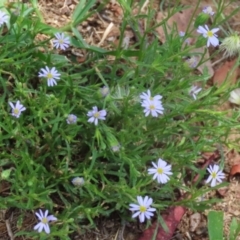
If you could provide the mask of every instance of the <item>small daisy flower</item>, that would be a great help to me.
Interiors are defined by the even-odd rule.
[[[238,34],[236,33],[234,33],[234,34],[225,38],[222,42],[220,46],[220,50],[223,51],[224,51],[224,55],[227,57],[231,57],[236,55],[240,53],[240,38]]]
[[[73,114],[69,114],[71,115],[68,115],[66,122],[69,124],[75,124],[77,120],[77,116]]]
[[[144,111],[146,117],[150,114],[154,117],[158,117],[158,115],[163,114],[164,109],[161,102],[153,101],[144,101],[141,106],[145,108]]]
[[[189,91],[189,95],[191,95],[194,99],[195,101],[197,98],[197,94],[203,89],[197,86],[191,86],[190,90]]]
[[[84,185],[85,181],[83,177],[76,177],[72,179],[72,184],[76,186],[79,186],[80,187]]]
[[[52,86],[57,85],[57,84],[56,80],[60,79],[60,75],[62,74],[59,74],[55,67],[54,67],[50,69],[47,65],[44,70],[44,68],[42,68],[40,69],[38,77],[43,77],[47,79],[47,84],[48,86]]]
[[[147,93],[144,93],[144,92],[140,95],[140,99],[143,101],[153,101],[157,102],[161,100],[162,98],[162,96],[161,95],[157,95],[153,97],[152,98],[150,90],[147,90]]]
[[[44,230],[48,235],[50,232],[50,228],[48,223],[51,221],[55,221],[58,219],[52,215],[49,215],[48,217],[48,210],[44,211],[46,212],[44,214],[40,208],[39,213],[37,212],[35,213],[38,218],[40,222],[36,225],[34,226],[34,230],[37,230],[38,232],[42,232],[43,228]]]
[[[25,111],[27,109],[19,102],[21,101],[17,101],[15,107],[14,104],[11,102],[9,102],[9,106],[10,105],[12,109],[12,113],[11,115],[17,118],[19,118],[21,114],[21,112]]]
[[[157,164],[153,162],[152,161],[152,165],[155,167],[153,168],[148,169],[148,174],[154,174],[153,179],[153,180],[157,179],[158,183],[160,183],[164,184],[168,182],[170,178],[169,179],[168,175],[172,175],[171,169],[171,165],[167,165],[167,162],[159,158]]]
[[[219,41],[216,34],[215,34],[218,30],[219,32],[219,28],[215,28],[211,30],[210,31],[207,25],[205,25],[205,29],[203,26],[199,26],[197,30],[197,32],[203,35],[203,37],[208,38],[207,45],[208,48],[210,45],[210,44],[214,46],[215,47],[219,45]]]
[[[207,170],[210,174],[210,175],[206,181],[206,183],[212,182],[211,183],[211,185],[209,186],[213,187],[217,185],[217,182],[221,183],[223,178],[225,177],[225,174],[221,171],[223,170],[220,170],[218,165],[210,165],[207,169]]]
[[[98,111],[98,109],[95,105],[93,108],[93,110],[89,111],[87,114],[88,118],[89,116],[88,122],[89,122],[93,123],[93,121],[95,125],[98,125],[98,120],[105,120],[106,118],[107,113],[106,110],[102,110]]]
[[[0,10],[0,28],[5,22],[6,24],[9,18],[9,16],[4,12]]]
[[[206,6],[208,7],[204,7],[202,11],[203,13],[208,14],[211,16],[215,15],[214,14],[213,10],[211,6]]]
[[[69,37],[65,36],[64,33],[56,33],[55,35],[56,39],[52,40],[53,44],[53,45],[56,49],[60,48],[61,50],[65,50],[69,47],[70,43],[70,41]]]
[[[230,96],[229,100],[230,102],[235,104],[240,105],[240,88],[238,88],[230,92]]]
[[[132,218],[139,216],[140,223],[145,221],[145,218],[150,219],[154,214],[152,213],[156,211],[156,209],[155,208],[151,208],[150,205],[152,204],[153,200],[147,196],[144,197],[138,196],[137,197],[138,204],[132,204],[128,205],[130,206],[129,210],[132,211],[138,211],[132,215]]]

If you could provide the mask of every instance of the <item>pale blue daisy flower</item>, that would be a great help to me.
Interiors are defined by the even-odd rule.
[[[52,86],[57,85],[57,84],[56,80],[60,79],[60,75],[62,74],[58,73],[58,72],[55,67],[54,67],[50,69],[47,65],[44,70],[44,68],[41,68],[38,76],[41,77],[46,78],[47,80],[47,84],[48,86]]]

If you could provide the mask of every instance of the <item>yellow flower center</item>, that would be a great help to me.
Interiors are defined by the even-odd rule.
[[[157,172],[160,174],[163,174],[163,169],[161,168],[157,168]]]
[[[100,115],[99,112],[95,112],[97,113],[94,113],[94,117],[97,118],[99,118]]]
[[[64,40],[62,39],[57,40],[59,41],[59,44],[63,44],[64,42]]]
[[[150,110],[155,110],[155,106],[153,105],[151,105],[149,106]]]
[[[208,37],[213,37],[213,35],[214,35],[212,31],[208,31],[207,34]]]
[[[45,217],[43,217],[41,221],[42,223],[47,224],[48,223],[48,219]]]
[[[214,172],[210,175],[212,175],[212,178],[216,178],[217,175],[216,172]]]
[[[146,212],[147,208],[144,206],[140,206],[139,210],[140,210],[141,213]]]
[[[54,77],[53,76],[51,73],[48,73],[46,77],[48,78],[46,79],[50,79]]]
[[[19,109],[15,108],[13,109],[13,113],[17,115],[18,113],[19,115]]]

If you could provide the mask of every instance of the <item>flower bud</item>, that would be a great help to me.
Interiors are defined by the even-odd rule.
[[[106,97],[109,93],[110,91],[108,87],[104,86],[105,87],[100,88],[100,92],[102,97]]]
[[[194,25],[194,27],[198,28],[198,27],[206,24],[210,17],[209,14],[203,12],[199,14],[196,19]]]
[[[208,7],[204,7],[202,11],[203,13],[208,14],[211,16],[215,15],[214,14],[213,10],[211,6],[206,6]]]
[[[76,177],[72,179],[72,184],[75,186],[82,187],[84,185],[85,181],[83,177]]]
[[[231,57],[240,53],[240,38],[237,33],[235,33],[232,35],[227,37],[223,40],[221,46],[220,44],[220,49],[221,51],[225,51],[224,55],[228,57]]]
[[[240,88],[238,88],[230,92],[230,96],[229,100],[230,102],[235,104],[240,105]]]
[[[110,134],[109,133],[107,137],[111,150],[114,152],[119,152],[121,146],[120,145],[118,141],[114,135]]]
[[[2,179],[7,180],[9,177],[11,173],[12,169],[11,167],[10,169],[9,169],[2,171],[1,176]]]

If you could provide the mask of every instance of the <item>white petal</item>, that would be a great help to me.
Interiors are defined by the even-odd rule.
[[[214,36],[208,39],[213,46],[215,47],[219,45],[219,41],[218,38],[217,38]]]
[[[44,229],[47,234],[51,233],[50,232],[50,229],[48,224],[44,224],[43,227],[44,225]]]
[[[38,230],[38,232],[42,232],[44,225],[43,223],[39,223]]]
[[[214,34],[215,33],[220,30],[219,29],[219,28],[214,28],[211,30]]]
[[[9,104],[13,110],[15,107],[12,102],[9,102]]]
[[[34,226],[34,230],[36,230],[40,228],[40,224],[41,225],[43,224],[40,222]]]
[[[44,214],[44,217],[47,218],[48,212],[50,211],[46,210]]]
[[[95,126],[98,125],[98,118],[95,118],[94,122]]]
[[[207,43],[207,47],[209,47],[211,42],[210,38],[208,38]]]
[[[139,205],[135,204],[129,204],[129,205],[131,209],[129,210],[134,211],[139,210]]]
[[[212,179],[211,186],[212,187],[216,186],[216,179]]]
[[[144,205],[148,207],[152,204],[153,200],[154,199],[147,197],[149,196],[146,196],[146,200],[145,201],[146,205]]]
[[[100,116],[102,117],[106,116],[107,113],[106,110],[102,110],[100,111],[99,112]]]
[[[148,210],[146,211],[151,212],[155,212],[157,210],[154,208],[148,208]]]
[[[139,217],[140,221],[140,222],[144,222],[145,218],[145,214],[144,213],[140,213]]]
[[[93,117],[92,117],[88,119],[88,122],[92,122],[90,123],[94,122],[95,118]]]
[[[152,165],[156,168],[158,168],[157,164],[153,162],[152,161]]]
[[[95,105],[93,108],[93,112],[95,113],[98,112],[98,109]]]
[[[165,168],[166,164],[167,165],[166,161],[163,160],[159,158],[158,161],[158,168]]]
[[[132,218],[134,218],[138,216],[140,216],[138,215],[142,212],[139,211],[135,213],[132,215]]]
[[[212,176],[210,175],[206,181],[206,183],[208,183],[212,180]]]
[[[158,172],[156,172],[153,177],[153,181],[154,180],[159,177],[157,176],[159,175]]]
[[[57,221],[57,218],[55,216],[51,215],[50,215],[47,217],[48,221]]]
[[[144,202],[142,197],[141,196],[137,196],[137,200],[140,206],[141,204],[141,206],[144,205]]]
[[[216,172],[216,174],[219,170],[219,166],[218,165],[214,165],[213,168],[213,172]]]
[[[199,26],[197,30],[197,32],[201,33],[202,34],[206,34],[207,32],[208,31],[201,26]]]
[[[148,169],[148,174],[153,174],[157,172],[157,169]]]
[[[206,30],[209,31],[209,29],[207,25],[205,25]]]

